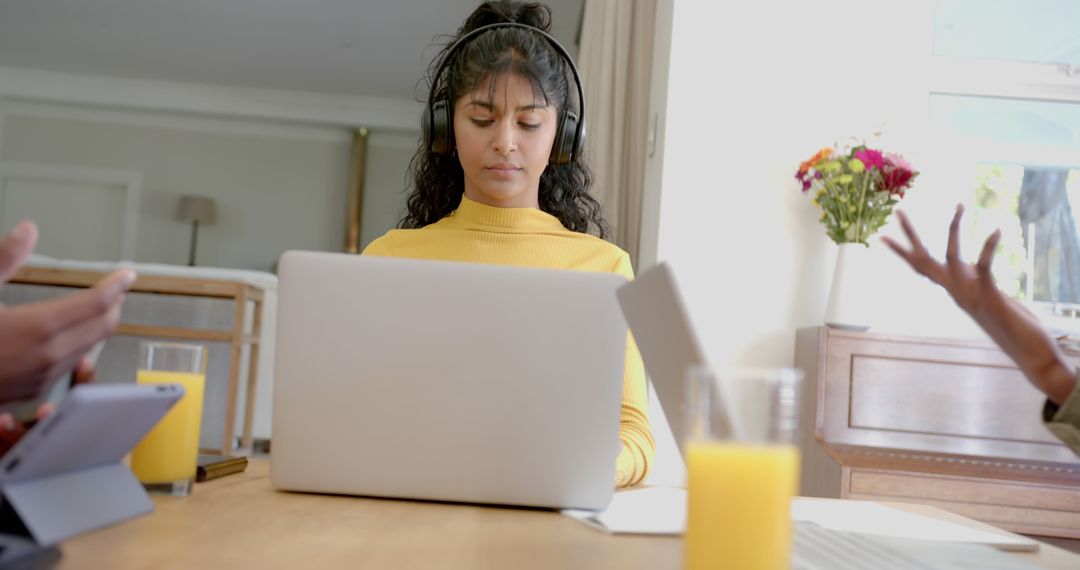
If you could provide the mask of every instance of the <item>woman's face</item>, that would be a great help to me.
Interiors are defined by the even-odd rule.
[[[459,98],[455,104],[453,118],[456,149],[464,174],[464,193],[469,199],[494,207],[538,207],[539,179],[548,163],[557,125],[556,109],[536,96],[529,80],[519,75],[509,73],[498,77],[492,90],[488,81],[481,81],[478,89]]]

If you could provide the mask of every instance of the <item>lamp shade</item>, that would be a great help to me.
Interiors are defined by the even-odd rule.
[[[210,225],[215,223],[216,215],[216,204],[214,199],[209,197],[185,195],[180,198],[176,218],[181,221],[196,222],[203,225]]]

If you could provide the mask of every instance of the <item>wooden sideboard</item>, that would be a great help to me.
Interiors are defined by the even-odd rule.
[[[797,331],[795,364],[806,372],[803,493],[808,495],[891,501],[908,501],[930,504],[1016,532],[1080,539],[1080,460],[1042,425],[1043,395],[1030,385],[1008,357],[989,341],[925,338],[814,327]],[[1080,367],[1080,355],[1069,355]]]

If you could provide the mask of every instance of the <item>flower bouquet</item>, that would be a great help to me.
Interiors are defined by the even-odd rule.
[[[884,225],[894,206],[905,194],[918,174],[910,164],[897,154],[886,153],[861,145],[847,150],[831,147],[824,148],[809,159],[801,163],[795,177],[801,183],[803,193],[812,193],[814,204],[822,210],[821,222],[825,224],[828,236],[837,244],[850,243],[868,244],[867,239]]]

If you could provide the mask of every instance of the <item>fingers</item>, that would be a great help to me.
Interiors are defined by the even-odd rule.
[[[899,256],[904,259],[907,263],[913,267],[915,267],[915,265],[912,254],[901,246],[891,238],[884,236],[881,239],[882,242]]]
[[[962,204],[957,204],[955,212],[949,227],[949,234],[946,255],[946,262],[951,266],[960,262],[959,226],[963,215],[964,210]]]
[[[121,307],[118,303],[112,307],[104,316],[87,321],[68,328],[57,335],[53,340],[53,354],[61,355],[49,371],[46,377],[51,380],[69,371],[73,371],[73,383],[89,381],[93,376],[93,367],[82,363],[85,358],[85,354],[97,343],[111,335],[115,330],[119,322]],[[82,367],[83,380],[78,379]]]
[[[17,321],[21,322],[22,337],[29,349],[24,356],[27,377],[33,377],[36,382],[48,382],[75,368],[84,354],[96,343],[111,335],[118,326],[124,293],[131,285],[135,277],[133,272],[125,269],[111,274],[90,289],[61,298],[40,303],[20,305],[5,309]],[[93,376],[92,367],[83,368],[84,382]]]
[[[908,263],[910,267],[920,274],[933,279],[930,274],[933,270],[928,267],[933,262],[925,256],[920,256],[916,252],[906,250],[891,238],[882,236],[881,241],[885,244]]]
[[[48,385],[48,377],[38,374],[29,377],[16,385],[10,386],[5,390],[5,394],[13,401],[20,401],[35,398],[42,394]]]
[[[906,261],[914,268],[916,265],[914,254],[921,246],[918,236],[905,214],[898,209],[895,213],[900,221],[903,230],[909,241],[914,246],[911,251],[905,249],[894,240],[888,237],[882,237],[881,240],[883,242],[898,255]]]
[[[1001,230],[997,229],[986,240],[980,253],[976,267],[977,272],[981,278],[987,278],[992,277],[991,270],[992,262],[996,249],[1001,237]]]
[[[88,356],[84,355],[79,361],[73,373],[72,384],[77,384],[90,383],[94,381],[96,377],[96,369]]]
[[[909,219],[904,212],[897,210],[895,213],[900,221],[902,229],[912,245],[912,250],[906,250],[895,241],[887,237],[881,237],[882,241],[897,254],[906,260],[915,271],[927,277],[932,281],[939,284],[944,284],[944,267],[930,256]]]
[[[56,330],[63,330],[105,315],[122,301],[123,294],[130,289],[136,278],[135,272],[129,269],[121,269],[110,274],[100,281],[92,288],[57,299],[41,303],[42,310],[46,312],[46,319],[55,325]]]
[[[38,237],[37,229],[33,222],[24,219],[16,225],[0,242],[0,283],[7,282],[21,265],[33,249]]]
[[[902,229],[910,242],[914,251],[926,251],[918,235],[910,221],[904,212],[898,209],[895,213],[900,221]]]
[[[884,243],[898,255],[906,259],[907,257],[907,251],[902,248],[899,244],[889,237],[884,236],[880,240]]]
[[[55,411],[55,404],[50,402],[46,402],[41,404],[38,408],[36,412],[36,417],[39,422]]]
[[[0,455],[5,453],[18,442],[18,441],[25,433],[27,429],[18,423],[10,413],[0,414]]]

